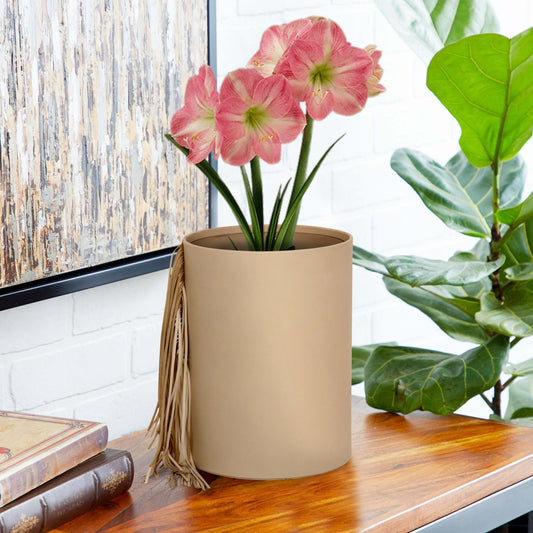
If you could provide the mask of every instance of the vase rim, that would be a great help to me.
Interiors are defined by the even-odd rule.
[[[274,254],[284,254],[288,251],[304,252],[318,248],[328,248],[345,244],[348,241],[352,241],[352,236],[347,232],[336,229],[318,226],[298,225],[296,228],[295,235],[304,235],[330,238],[332,242],[315,246],[308,246],[294,250],[266,251],[258,251],[243,249],[226,248],[221,248],[207,244],[202,244],[199,242],[214,238],[226,236],[240,238],[245,242],[240,226],[223,226],[212,228],[202,230],[188,234],[183,238],[183,242],[189,245],[209,249],[215,249],[221,252],[235,252],[255,254],[261,253]]]

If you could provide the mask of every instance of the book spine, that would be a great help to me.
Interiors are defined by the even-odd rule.
[[[13,533],[17,532],[32,533],[45,533],[91,510],[128,490],[132,483],[134,474],[132,458],[128,451],[111,461],[96,467],[58,485],[53,485],[49,490],[37,491],[33,498],[25,498],[19,505],[12,505],[7,509],[0,512],[0,533]]]
[[[3,506],[69,469],[104,450],[108,439],[108,427],[99,423],[92,431],[88,431],[78,439],[68,441],[61,445],[56,445],[48,452],[41,453],[37,459],[28,463],[17,471],[10,472],[6,477],[0,480],[0,511]]]

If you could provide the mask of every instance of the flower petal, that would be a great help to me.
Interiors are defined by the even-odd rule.
[[[246,132],[244,125],[244,114],[248,108],[248,104],[241,99],[237,98],[225,98],[220,104],[217,109],[216,118],[216,126],[223,137],[234,140],[244,136]]]
[[[247,136],[241,138],[236,140],[223,139],[221,150],[221,155],[224,161],[232,165],[240,166],[249,162],[255,155],[253,148],[253,142],[251,138]]]
[[[257,71],[251,69],[241,68],[228,73],[222,83],[220,91],[220,101],[224,100],[228,98],[235,98],[243,100],[251,105],[255,85],[263,78]]]
[[[253,104],[266,108],[271,116],[276,117],[284,116],[292,107],[294,102],[294,98],[289,84],[285,77],[281,75],[273,75],[261,80],[256,86],[254,90],[253,100]]]
[[[361,111],[364,107],[367,101],[368,91],[366,84],[353,87],[351,87],[345,90],[340,90],[332,89],[332,93],[334,102],[333,110],[339,114],[348,116],[353,115]]]
[[[334,100],[332,92],[324,89],[319,91],[316,91],[306,99],[306,108],[309,115],[316,120],[321,120],[325,118],[330,114],[334,107]]]
[[[293,101],[293,106],[285,116],[281,118],[272,118],[269,122],[269,127],[278,135],[279,141],[283,143],[290,142],[296,139],[306,125],[305,115],[297,102]]]
[[[281,146],[279,138],[275,135],[273,136],[267,136],[260,139],[254,141],[253,146],[254,150],[261,159],[270,164],[274,164],[279,162],[281,158]]]

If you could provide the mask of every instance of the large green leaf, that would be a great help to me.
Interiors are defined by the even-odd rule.
[[[445,45],[472,34],[498,31],[498,25],[494,14],[487,0],[376,0],[378,7],[396,31],[422,60],[427,63],[436,52]]]
[[[514,381],[509,388],[509,399],[508,404],[504,418],[507,420],[522,418],[533,417],[533,376],[528,376]]]
[[[525,222],[533,217],[533,192],[521,204],[508,208],[502,208],[496,213],[496,217],[499,222],[513,227],[514,228]]]
[[[504,368],[504,372],[511,375],[516,377],[520,376],[533,375],[533,358],[527,360],[517,364],[509,364]]]
[[[503,268],[504,270],[517,265],[533,262],[533,219],[531,219],[526,222],[515,229],[508,235],[501,249],[506,258]]]
[[[444,261],[428,259],[414,256],[393,256],[385,261],[385,265],[391,276],[414,287],[418,287],[426,285],[463,285],[480,281],[498,269],[504,263],[504,257],[492,262],[480,261],[466,261],[456,260]]]
[[[494,336],[485,343],[460,355],[446,353],[410,347],[382,347],[375,349],[365,365],[365,391],[367,403],[373,407],[406,414],[419,409],[439,414],[450,414],[471,398],[494,386],[508,357],[509,345],[508,338],[503,336]]]
[[[517,265],[510,267],[504,271],[507,281],[525,281],[533,279],[533,262],[530,262]]]
[[[360,383],[364,380],[364,367],[368,359],[374,350],[379,346],[385,345],[386,346],[391,346],[396,343],[385,343],[383,344],[374,344],[352,347],[352,385]]]
[[[519,283],[515,283],[504,292],[504,301],[500,302],[492,293],[485,294],[482,298],[481,303],[481,309],[475,316],[477,322],[482,326],[494,332],[509,336],[524,337],[533,335],[533,281]]]
[[[386,276],[391,277],[415,287],[427,285],[454,285],[463,286],[481,281],[485,279],[502,265],[504,261],[504,257],[492,262],[482,261],[470,253],[459,253],[455,255],[448,261],[435,260],[412,256],[402,255],[387,257],[367,251],[354,245],[352,254],[354,264]]]
[[[461,151],[450,159],[444,167],[419,151],[404,149],[399,149],[392,155],[391,166],[415,191],[430,210],[451,228],[464,234],[478,237],[489,238],[492,224],[492,172],[490,168],[479,169],[470,164]],[[518,157],[502,165],[500,184],[501,206],[506,207],[519,202],[526,176],[525,166],[521,158]]]
[[[429,65],[427,75],[427,85],[458,121],[462,130],[460,145],[468,160],[475,166],[481,168],[510,159],[515,156],[526,141],[531,137],[533,124],[533,27],[510,39],[502,35],[492,34],[473,35],[447,46],[434,56]]]
[[[384,277],[383,279],[386,287],[391,293],[410,305],[414,306],[428,316],[446,333],[453,338],[463,341],[481,343],[485,342],[488,338],[487,334],[467,311],[466,312],[460,303],[443,297],[423,288],[413,287],[391,278]]]
[[[388,271],[384,264],[386,258],[378,254],[373,253],[366,250],[357,246],[353,246],[353,251],[352,256],[353,260],[353,264],[360,266],[370,271],[379,273],[383,275],[388,275]]]

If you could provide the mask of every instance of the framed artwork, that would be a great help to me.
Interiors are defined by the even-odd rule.
[[[31,0],[0,0],[0,262],[0,310],[169,267],[169,255],[185,234],[209,226],[209,187],[205,178],[165,139],[173,113],[182,105],[187,80],[206,62],[214,66],[215,21],[214,0],[192,0],[172,2],[165,0],[56,0],[48,3]]]

